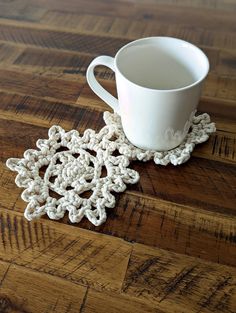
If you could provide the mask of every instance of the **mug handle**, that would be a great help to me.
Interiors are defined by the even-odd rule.
[[[94,68],[99,65],[102,65],[108,67],[112,70],[115,71],[114,62],[114,58],[113,58],[109,56],[99,56],[92,61],[87,69],[86,76],[88,83],[90,87],[94,92],[96,94],[111,107],[114,111],[115,112],[119,114],[119,107],[118,100],[101,86],[96,79],[94,73]]]

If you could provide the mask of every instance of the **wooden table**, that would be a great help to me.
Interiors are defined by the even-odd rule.
[[[217,1],[179,0],[99,0],[20,0],[16,1],[0,1],[0,230],[0,312],[62,312],[66,313],[73,312],[119,312],[172,312],[236,312],[236,166],[236,136],[236,2],[232,0]],[[107,222],[99,227],[95,227],[85,220],[77,225],[69,223],[67,215],[60,223],[45,218],[30,223],[22,216],[26,205],[20,197],[22,191],[14,183],[15,173],[9,171],[4,164],[9,157],[21,157],[26,149],[34,148],[37,138],[46,138],[49,126],[59,124],[67,130],[76,129],[82,132],[88,127],[98,130],[103,126],[102,113],[109,108],[89,89],[85,78],[86,68],[94,57],[101,54],[114,55],[117,50],[126,43],[137,38],[162,35],[181,38],[200,46],[209,57],[211,68],[199,107],[199,111],[210,113],[217,126],[217,132],[205,143],[196,148],[189,162],[181,166],[155,166],[153,162],[144,163],[136,162],[132,165],[141,175],[139,184],[129,186],[125,193],[117,195],[117,207],[109,210]],[[106,68],[99,68],[98,76],[105,87],[115,93],[114,77]]]

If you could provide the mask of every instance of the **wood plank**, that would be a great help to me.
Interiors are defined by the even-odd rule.
[[[124,9],[125,8],[131,9],[131,14],[141,4],[143,7],[143,2],[140,0],[134,2],[133,0],[113,0],[113,6],[105,0],[100,0],[98,5],[95,1],[78,1],[70,1],[70,7],[68,8],[63,1],[51,1],[48,3],[46,2],[45,6],[49,9],[55,10],[57,9],[63,11],[78,12],[82,11],[91,12],[95,12],[95,7],[97,4],[97,12],[104,12],[113,14],[115,10],[119,9],[119,4],[121,8],[123,6],[123,14],[127,14]],[[167,4],[166,7],[168,7],[171,3],[171,8],[179,5],[181,9],[182,6],[193,8],[197,7],[200,10],[202,7],[207,8],[211,8],[215,10],[218,9],[220,10],[233,9],[235,8],[235,4],[233,0],[225,0],[221,1],[213,0],[209,0],[206,2],[202,0],[170,0],[164,1],[166,0],[148,0],[146,4],[146,8],[152,10],[154,5],[157,9],[160,4]],[[37,0],[33,0],[31,3],[37,2]],[[118,12],[122,11],[120,7],[120,9]],[[89,6],[85,5],[89,3]]]
[[[181,312],[185,313],[196,312],[202,312],[206,313],[215,312],[223,313],[236,311],[236,269],[234,268],[205,262],[189,257],[183,257],[177,254],[158,249],[152,249],[142,245],[135,244],[130,260],[123,287],[123,291],[129,295],[135,296],[157,306],[165,312]]]
[[[215,10],[219,9],[222,10],[231,10],[236,9],[236,5],[234,0],[223,0],[225,1],[211,0],[207,1],[203,0],[146,0],[146,4],[163,4],[173,6],[187,7],[196,8],[211,8]],[[143,0],[135,0],[135,4],[136,2],[138,4],[143,2]],[[134,0],[125,0],[131,2]]]
[[[133,312],[138,313],[165,313],[156,307],[156,305],[151,305],[145,301],[140,301],[139,299],[122,294],[99,292],[89,289],[87,296],[86,301],[83,308],[83,313],[105,313],[109,312],[114,313],[129,313]]]
[[[68,78],[73,81],[71,88],[76,88],[75,81],[79,80],[78,78],[78,74],[85,75],[87,67],[93,58],[91,55],[82,55],[80,59],[78,56],[67,54],[67,53],[61,56],[59,52],[55,51],[47,52],[29,48],[29,49],[23,52],[15,62],[17,64],[23,63],[24,67],[13,67],[10,73],[0,69],[0,77],[2,80],[2,89],[19,92],[19,87],[23,93],[28,91],[19,85],[15,82],[29,80],[29,76],[31,72],[36,73],[40,72],[40,78],[50,75],[51,78],[62,79],[69,74]],[[213,71],[208,75],[203,92],[203,96],[206,97],[219,100],[221,99],[230,101],[235,99],[236,95],[235,89],[236,77],[224,76],[219,75]],[[114,79],[114,74],[108,70],[103,68],[98,71],[98,76],[104,80],[110,79]],[[40,80],[33,77],[32,78],[34,86],[28,86],[33,88],[33,95],[41,95],[38,90],[38,88],[41,90],[43,82]],[[59,94],[57,88],[55,91],[59,98],[66,101],[71,101],[70,93],[75,91],[68,90],[68,94],[61,97],[61,94],[65,88],[69,88],[68,83],[65,82],[65,87],[60,89]],[[82,99],[92,93],[87,86],[82,95]],[[52,97],[50,91],[53,92],[53,88],[49,86],[50,90],[42,90],[48,94],[47,97]],[[43,86],[49,85],[48,76]],[[228,62],[230,68],[232,68],[230,58],[226,63]],[[82,85],[84,85],[85,81],[82,77]],[[114,90],[113,81],[110,86]],[[34,68],[35,62],[39,68]],[[65,67],[61,68],[64,61]],[[57,68],[57,64],[61,64],[62,65]],[[56,81],[57,86],[60,81]],[[25,65],[29,65],[26,69]],[[233,112],[236,112],[235,107]]]
[[[76,227],[83,228],[122,238],[130,242],[137,242],[166,249],[220,263],[230,265],[235,265],[236,251],[236,226],[235,217],[226,214],[220,214],[215,211],[214,214],[206,208],[185,206],[161,200],[161,198],[148,197],[140,193],[134,192],[130,188],[123,194],[116,195],[117,200],[115,208],[111,209],[107,209],[108,218],[105,224],[99,227],[95,227],[91,223],[84,219],[78,224],[71,224],[66,215],[61,222],[72,225]],[[0,206],[6,209],[23,213],[27,204],[20,197],[22,190],[14,184],[14,179],[16,174],[9,171],[4,164],[0,163],[0,175],[2,183],[0,186]],[[11,194],[11,197],[5,197],[4,194]]]
[[[219,62],[216,66],[215,70],[223,75],[235,75],[236,65],[236,54],[235,50],[231,50],[225,51],[222,49],[219,54]]]
[[[197,26],[193,29],[192,25],[187,26],[165,20],[158,23],[149,19],[144,21],[139,19],[134,21],[128,22],[127,18],[112,18],[104,16],[76,14],[71,14],[59,12],[41,23],[36,23],[13,21],[1,19],[0,23],[2,31],[0,35],[0,40],[21,44],[47,48],[54,48],[62,50],[77,51],[95,54],[105,54],[114,55],[118,49],[128,42],[142,37],[157,36],[168,36],[175,37],[192,42],[194,44],[208,49],[212,48],[224,50],[235,50],[236,46],[236,37],[235,32],[225,32]],[[67,21],[65,27],[63,21],[67,20],[72,21],[72,26]],[[102,46],[98,44],[98,39],[102,40]],[[94,23],[87,23],[88,19]],[[59,19],[56,18],[59,13]],[[95,32],[97,36],[93,36]]]
[[[111,16],[92,14],[80,14],[57,11],[48,11],[41,20],[42,25],[47,25],[51,27],[57,27],[71,31],[75,29],[83,33],[96,33],[100,35],[108,35],[112,37],[117,37],[128,38],[132,40],[142,37],[155,36],[170,36],[180,38],[192,42],[197,45],[204,45],[208,47],[218,47],[222,49],[231,49],[235,48],[235,34],[232,32],[224,32],[206,27],[204,27],[198,20],[198,25],[193,28],[193,25],[187,25],[180,22],[175,22],[171,17],[171,23],[166,14],[163,20],[156,22],[156,20],[153,16],[152,12],[144,14],[144,21],[142,18],[136,19],[132,19],[125,17]]]
[[[22,46],[10,43],[2,43],[2,45],[7,46],[8,49],[14,48],[22,51],[23,52],[18,54],[12,61],[9,55],[4,53],[4,50],[1,51],[1,45],[0,48],[0,70],[5,70],[7,65],[8,71],[24,73],[33,75],[33,74],[54,79],[61,79],[73,82],[85,81],[83,77],[85,77],[87,68],[95,57],[94,55],[83,53],[67,51],[59,51],[59,50],[50,48],[50,50],[39,48],[25,48]],[[106,80],[114,80],[114,73],[109,68],[103,67],[96,67],[95,71],[96,77]],[[7,55],[9,60],[7,60]]]
[[[0,43],[0,64],[4,64],[5,68],[7,64],[13,64],[16,59],[17,59],[19,55],[21,55],[24,50],[24,48],[23,47],[19,47],[15,45],[13,45],[6,43]]]
[[[5,263],[1,262],[0,265],[1,263],[0,270],[0,289],[1,287],[1,286],[5,278],[5,276],[6,276],[9,269],[10,264],[9,263]]]
[[[205,84],[203,90],[203,96],[212,97],[219,99],[235,100],[236,96],[235,86],[236,84],[236,78],[232,78],[225,76],[219,76],[212,73],[209,73],[205,82]]]
[[[236,195],[235,191],[236,181],[236,167],[233,165],[223,163],[199,158],[192,158],[191,160],[179,167],[168,166],[164,167],[158,167],[152,162],[146,163],[144,167],[140,162],[135,162],[132,167],[140,173],[140,180],[138,184],[132,185],[131,189],[142,193],[180,204],[193,206],[209,210],[213,212],[220,212],[235,215],[235,201]]]
[[[108,110],[109,106],[96,95],[94,93],[91,89],[88,84],[85,84],[84,87],[79,96],[76,103],[81,106],[88,105],[96,109],[96,110],[103,111]],[[114,95],[116,95],[116,90],[115,83],[110,81],[105,81],[99,80],[99,81],[105,89]]]
[[[208,142],[197,146],[197,147],[194,151],[193,155],[197,157],[214,160],[218,161],[223,160],[227,162],[234,163],[235,165],[236,157],[236,134],[227,133],[225,132],[217,131],[217,132],[210,136]]]
[[[90,5],[84,0],[77,3],[71,3],[70,10],[67,8],[62,9],[62,4],[58,5],[54,3],[50,3],[50,9],[48,5],[48,9],[62,11],[66,11],[78,13],[98,14],[98,12],[102,12],[104,15],[120,17],[128,17],[131,19],[137,19],[146,20],[148,19],[157,20],[162,23],[173,21],[172,23],[196,26],[200,25],[205,28],[212,29],[221,29],[227,31],[234,31],[234,12],[230,11],[220,10],[195,8],[194,9],[184,6],[185,7],[172,6],[161,4],[148,4],[141,3],[137,4],[124,1],[111,1],[113,2],[102,1],[96,2],[95,0],[89,1]],[[208,19],[210,14],[212,19]]]
[[[43,75],[50,74],[50,72],[61,75],[64,79],[68,76],[72,80],[76,80],[78,74],[85,75],[88,66],[95,56],[89,53],[82,53],[79,51],[63,51],[56,49],[46,49],[32,46],[28,47],[10,42],[5,42],[0,44],[0,65],[11,64],[11,70],[18,70],[23,71],[39,72]],[[235,61],[236,53],[232,50],[217,49],[203,46],[203,47],[200,46],[209,58],[211,66],[210,73],[219,76],[234,78],[235,76]],[[96,74],[101,78],[114,80],[114,73],[105,67],[96,67]]]
[[[232,25],[234,16],[232,10],[225,10],[227,6],[233,5],[228,3],[222,3],[222,10],[218,6],[218,10],[215,9],[216,5],[212,8],[211,7],[207,8],[206,5],[204,11],[198,2],[198,7],[192,8],[187,6],[172,4],[171,6],[165,3],[151,3],[147,4],[139,3],[130,3],[130,1],[112,1],[112,3],[105,1],[89,1],[90,5],[86,1],[79,0],[81,1],[70,1],[70,6],[66,5],[61,1],[50,1],[50,3],[44,2],[42,6],[36,1],[26,2],[25,6],[21,3],[20,8],[15,5],[9,4],[2,7],[3,17],[14,18],[37,21],[47,9],[53,12],[54,10],[61,12],[65,11],[69,13],[84,14],[93,14],[95,15],[102,12],[105,15],[113,17],[128,17],[139,20],[158,20],[163,23],[171,20],[172,23],[197,26],[200,24],[203,28],[214,29],[217,27],[226,31],[234,29]],[[210,14],[212,17],[212,21],[207,18]],[[185,14],[180,15],[184,10]],[[24,13],[23,8],[26,12]],[[192,19],[189,18],[190,15]]]
[[[29,222],[25,220],[22,214],[10,211],[3,210],[0,214],[0,227],[1,231],[0,252],[0,260],[25,267],[36,271],[40,273],[47,273],[81,285],[93,287],[98,290],[108,290],[119,291],[122,285],[132,247],[131,245],[119,239],[94,233],[77,228],[72,228],[63,224],[57,223],[44,219],[34,222]]]
[[[222,130],[224,132],[229,132],[234,134],[235,132],[235,120],[228,119],[226,118],[222,118],[217,116],[211,115],[213,123],[214,122],[215,122],[218,130]]]
[[[14,6],[11,2],[4,2],[0,4],[1,12],[1,17],[5,17],[13,19],[27,20],[32,21],[36,20],[46,11],[46,7],[49,8],[53,8],[62,10],[64,8],[63,3],[59,2],[55,3],[55,1],[50,1],[50,3],[39,3],[37,0],[33,5],[32,1],[23,1],[14,3]],[[181,7],[202,8],[208,8],[216,10],[230,10],[235,9],[235,4],[233,0],[226,0],[222,1],[212,0],[208,1],[198,0],[161,0],[150,0],[146,1],[146,8],[150,5],[170,5],[170,10],[174,6]],[[81,11],[81,8],[77,2],[73,2],[73,10],[71,13],[75,11]],[[133,0],[128,0],[124,1],[112,1],[122,5],[126,5],[133,2]],[[140,5],[143,1],[137,0],[134,2]],[[67,11],[70,7],[66,6]]]
[[[199,104],[198,109],[201,112],[206,112],[213,116],[213,118],[217,118],[218,117],[227,120],[226,122],[227,124],[227,121],[234,121],[235,123],[236,115],[236,101],[234,100],[230,100],[214,98],[203,96],[200,100]],[[236,132],[234,131],[232,130],[232,132]]]
[[[5,163],[0,162],[0,203],[1,211],[3,207],[7,208],[10,210],[14,210],[17,205],[17,209],[23,213],[25,207],[25,203],[20,197],[22,190],[18,188],[17,187],[15,183],[15,177],[14,173],[9,173],[9,172],[5,164]],[[7,197],[6,198],[6,194],[8,194],[11,196]]]
[[[7,121],[3,122],[6,127],[14,124],[14,121],[22,122],[28,125],[21,125],[21,129],[17,136],[20,143],[20,138],[25,136],[25,132],[31,133],[30,137],[34,140],[38,140],[34,135],[34,126],[45,127],[50,128],[51,125],[58,124],[67,130],[76,129],[83,131],[87,128],[92,128],[98,131],[104,124],[101,112],[91,108],[87,109],[78,105],[68,105],[60,101],[53,101],[25,95],[6,93],[0,91],[1,105],[0,107],[1,117]],[[4,132],[5,137],[11,136],[11,134]],[[47,130],[43,131],[44,136],[47,136]],[[32,124],[32,128],[28,126]],[[37,130],[35,136],[37,136]],[[43,134],[40,131],[39,134]],[[22,133],[22,136],[18,135]],[[2,136],[2,141],[4,140]],[[35,145],[34,141],[33,145]]]
[[[26,73],[14,72],[6,70],[0,70],[1,90],[6,90],[12,92],[18,92],[23,94],[37,96],[48,99],[61,99],[65,101],[69,101],[73,102],[76,101],[83,87],[84,83],[84,79],[80,82],[69,82],[62,79],[52,79],[45,77],[41,77],[40,74],[30,74]]]
[[[22,68],[26,66],[34,68],[36,67],[43,68],[49,67],[51,70],[55,70],[55,68],[59,68],[63,69],[63,73],[68,73],[65,71],[73,70],[77,74],[83,74],[86,70],[91,61],[93,60],[94,56],[90,54],[80,53],[81,52],[62,51],[50,49],[44,49],[32,47],[28,47],[24,49],[24,50],[13,63],[15,65],[21,65]]]
[[[91,275],[91,268],[96,261],[96,275],[101,274],[101,262],[104,276],[104,270],[108,278],[108,259],[113,262],[112,270],[118,266],[120,259],[124,257],[124,253],[131,253],[130,244],[128,248],[121,240],[104,236],[97,236],[89,232],[76,229],[57,223],[47,221],[32,223],[27,223],[16,213],[7,214],[1,215],[1,229],[5,251],[0,245],[0,259],[10,258],[11,266],[4,280],[3,286],[11,290],[13,276],[18,286],[22,281],[22,276],[17,274],[15,270],[17,264],[25,268],[25,280],[33,282],[32,293],[38,293],[35,284],[36,279],[31,279],[32,275],[30,269],[40,272],[42,271],[51,275],[51,280],[55,282],[55,275],[64,278],[63,285],[67,287],[67,280],[81,284],[85,284],[85,274],[81,268],[86,267],[83,262],[81,266],[81,258],[87,262],[86,257],[90,256],[86,272],[86,284]],[[134,249],[129,263],[125,262],[126,268],[128,264],[123,290],[128,296],[137,297],[144,301],[148,300],[150,306],[156,306],[165,312],[169,302],[175,301],[178,309],[183,309],[184,300],[190,302],[189,312],[195,312],[195,305],[210,305],[204,302],[202,284],[212,287],[219,281],[224,283],[217,294],[217,299],[222,297],[226,293],[229,297],[233,297],[231,288],[235,285],[235,272],[234,268],[204,262],[199,260],[158,249],[150,249],[142,245],[133,244]],[[104,244],[112,250],[114,254],[104,257],[107,262],[98,261],[98,251],[91,256],[91,246],[95,246],[95,240],[100,248]],[[73,262],[72,257],[77,258],[76,267],[80,264],[80,273],[84,279],[78,280],[67,276],[67,271]],[[95,302],[90,298],[94,296],[93,292],[82,307],[89,308]],[[35,278],[41,277],[36,285],[41,287],[41,282],[45,276],[40,273],[35,273]],[[116,296],[112,300],[108,298],[112,305],[116,306]],[[101,284],[93,284],[92,288],[101,289]],[[219,306],[218,301],[211,301],[211,305]],[[20,288],[20,299],[24,294],[24,289]],[[52,292],[57,288],[62,280],[58,281]],[[20,232],[25,235],[21,238],[16,235]],[[146,307],[137,303],[137,309]],[[228,301],[228,306],[233,309],[232,303]],[[129,300],[122,297],[121,302]],[[61,276],[62,267],[65,270]],[[103,285],[102,288],[110,289]],[[95,291],[95,296],[100,297]],[[198,304],[199,297],[202,301]],[[26,235],[28,230],[30,236]],[[66,267],[62,265],[67,262]],[[168,288],[174,284],[173,288]],[[192,270],[189,269],[192,264]]]
[[[125,39],[105,37],[101,39],[94,35],[86,35],[86,34],[61,31],[53,30],[46,30],[39,27],[35,27],[35,24],[28,24],[32,27],[26,27],[27,23],[23,28],[20,23],[14,23],[17,25],[12,25],[8,23],[3,23],[1,20],[0,25],[1,25],[0,40],[18,43],[26,45],[30,45],[37,46],[45,48],[55,48],[61,50],[78,51],[86,53],[99,54],[109,54],[114,55],[119,49],[129,41]]]
[[[0,288],[0,312],[35,312],[39,313],[52,312],[62,313],[69,312],[73,313],[78,312],[79,308],[82,306],[84,298],[86,294],[86,287],[81,286],[65,280],[60,279],[54,276],[36,272],[23,267],[17,266],[13,264],[8,264],[4,262],[0,262],[0,267],[8,266],[5,275],[1,275],[2,281]]]
[[[157,198],[153,198],[127,190],[124,194],[118,196],[118,200],[114,209],[108,211],[108,218],[107,223],[99,227],[95,227],[86,221],[82,221],[79,226],[88,229],[123,238],[128,241],[142,243],[149,246],[153,246],[183,254],[185,254],[220,263],[235,266],[236,250],[236,244],[235,240],[236,230],[236,224],[235,217],[214,213],[214,215],[206,210],[201,210],[200,207],[196,208],[180,205],[161,200]],[[67,218],[62,220],[67,223]]]
[[[133,297],[111,293],[100,292],[51,275],[36,272],[24,267],[0,261],[0,280],[2,283],[0,287],[0,312],[31,312],[40,313],[51,312],[64,313],[87,312],[100,313],[109,311],[115,313],[121,310],[125,313],[135,312],[140,313],[147,312],[153,312],[154,307],[147,304],[143,301],[137,300]],[[155,310],[156,313],[164,313],[159,310]]]
[[[122,292],[128,296],[105,293],[103,300],[107,300],[107,305],[111,305],[116,313],[118,302],[126,304],[127,308],[133,308],[132,303],[136,305],[138,312],[146,308],[148,313],[153,305],[158,308],[157,312],[173,312],[168,310],[169,302],[174,301],[178,309],[182,309],[186,306],[185,301],[188,301],[188,312],[198,312],[194,309],[199,306],[216,309],[216,312],[224,312],[225,308],[234,309],[233,301],[235,294],[232,290],[235,284],[235,269],[228,267],[204,262],[196,259],[157,249],[150,249],[142,245],[133,244],[134,249],[128,266]],[[32,272],[32,263],[29,256],[32,252],[28,250],[33,250],[35,258],[38,253],[37,244],[41,246],[43,245],[40,228],[31,224],[31,242],[25,243],[25,247],[20,262],[15,255],[14,258],[4,280],[3,289],[7,289],[8,296],[14,282],[16,292],[15,296],[19,297],[18,303],[20,303],[20,299],[27,297],[26,290],[22,286],[22,274],[24,278],[24,281],[28,281],[30,286],[30,292],[32,300],[26,303],[31,306],[33,299],[37,306],[38,287],[45,284],[51,286],[51,295],[58,291],[59,288],[65,292],[78,292],[78,286],[73,285],[65,279],[57,279],[59,266],[56,272],[54,268],[60,250],[64,248],[64,262],[67,255],[70,258],[74,255],[72,247],[75,240],[64,246],[55,243],[58,233],[61,229],[60,224],[44,221],[43,225],[44,239],[46,243],[49,237],[51,240],[50,248],[44,245],[43,253],[47,255],[49,248],[51,253],[50,265],[51,269],[49,278],[40,272],[43,265],[46,273],[48,265],[43,264],[41,254],[37,259],[41,266],[40,268],[33,268],[40,273]],[[102,294],[89,289],[83,307],[85,312],[89,312],[93,308],[95,304],[94,300],[100,298]],[[84,236],[91,239],[92,233],[83,231],[78,229],[72,232],[70,227],[64,226],[63,231],[63,235],[74,236],[79,234],[79,240],[84,241]],[[15,250],[15,242],[11,235],[13,229],[12,220],[14,216],[14,228],[18,225],[19,217],[15,214],[10,214],[6,225],[5,221],[0,225],[5,225],[10,231],[12,250]],[[211,297],[211,303],[206,303],[207,298],[202,295],[208,296],[207,290],[213,293],[212,287],[218,282],[222,283],[221,288],[217,288],[214,294],[215,297]],[[49,297],[44,297],[45,304],[62,306],[62,313],[65,306],[64,302],[54,298],[52,303]],[[9,254],[8,245],[8,238],[6,238],[4,259]],[[118,240],[103,235],[102,239],[113,239],[112,246]],[[81,253],[85,254],[88,248],[84,243]],[[27,250],[28,262],[23,263]],[[222,298],[226,293],[227,297],[227,305]],[[37,243],[35,241],[34,232],[37,233]],[[58,250],[56,256],[54,251],[57,245]],[[135,298],[141,298],[140,304]],[[224,304],[220,307],[220,301]],[[15,265],[20,263],[21,267]],[[99,289],[97,285],[92,286]],[[75,281],[75,283],[80,283],[80,281]],[[43,292],[39,295],[44,296]],[[206,289],[201,286],[207,286]],[[96,306],[99,307],[99,301]],[[48,225],[49,229],[45,229]],[[91,254],[89,259],[91,262]],[[166,288],[171,286],[174,288]],[[69,295],[66,299],[70,299]]]
[[[45,76],[59,77],[73,81],[78,81],[78,75],[85,76],[87,68],[92,61],[96,56],[88,53],[82,53],[78,51],[60,51],[56,49],[45,49],[41,48],[29,47],[30,48],[25,48],[21,55],[12,63],[10,69],[14,71],[23,71],[31,73],[36,73],[40,72],[41,75]],[[103,67],[97,67],[95,70],[95,74],[100,78],[108,80],[114,80],[114,73],[109,68]],[[10,46],[16,44],[6,43]]]
[[[14,1],[14,3],[11,2],[13,1],[1,1],[0,6],[0,18],[14,19],[19,20],[30,21],[32,22],[39,21],[46,12],[47,10],[44,8],[39,6],[39,4],[33,5],[30,1],[22,0],[20,1]]]

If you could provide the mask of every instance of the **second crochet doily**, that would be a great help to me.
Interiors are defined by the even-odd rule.
[[[7,160],[7,165],[12,171],[17,171],[16,185],[25,189],[22,194],[22,199],[28,203],[24,214],[28,221],[46,214],[52,219],[61,219],[68,210],[70,222],[78,222],[85,216],[91,223],[98,226],[106,221],[106,208],[112,208],[115,204],[115,198],[113,192],[123,192],[126,188],[126,184],[135,184],[139,179],[139,174],[134,170],[129,168],[130,161],[135,160],[146,161],[153,159],[156,164],[166,165],[170,163],[177,165],[184,163],[189,159],[196,144],[206,141],[211,133],[215,131],[215,124],[211,123],[209,115],[205,113],[192,118],[190,130],[182,144],[173,150],[162,152],[141,150],[130,143],[125,136],[119,115],[115,113],[104,112],[105,126],[97,133],[93,130],[87,129],[82,136],[75,130],[67,132],[59,126],[52,126],[49,130],[47,139],[39,139],[36,144],[38,149],[30,149],[24,152],[24,158],[12,158]]]

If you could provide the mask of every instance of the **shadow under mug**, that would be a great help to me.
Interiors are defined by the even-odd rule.
[[[92,90],[116,112],[120,114],[123,128],[126,136],[131,143],[136,146],[143,149],[156,150],[161,151],[173,149],[181,143],[187,135],[191,122],[191,118],[195,114],[200,97],[202,84],[209,70],[209,63],[205,54],[197,47],[190,43],[176,38],[166,37],[150,37],[134,41],[122,47],[113,58],[109,56],[99,56],[92,61],[87,70],[87,81]],[[94,75],[94,68],[99,65],[103,65],[108,67],[115,72],[116,84],[118,100],[107,91],[99,84]]]

